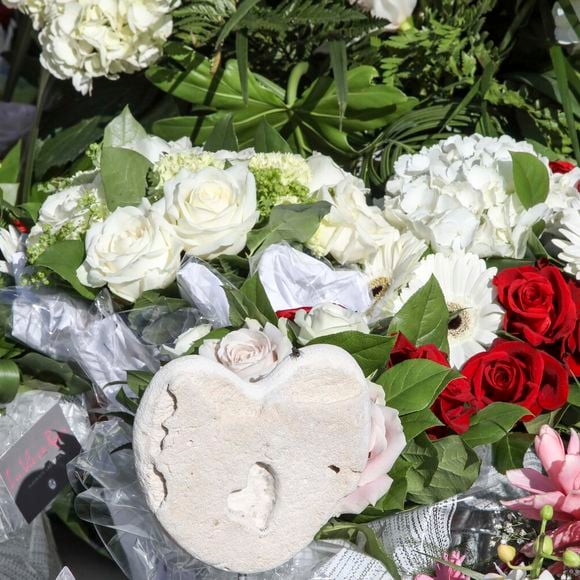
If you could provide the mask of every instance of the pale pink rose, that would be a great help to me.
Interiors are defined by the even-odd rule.
[[[342,500],[338,509],[339,513],[348,513],[357,514],[363,511],[368,505],[373,505],[388,492],[393,482],[392,478],[387,475],[406,445],[406,441],[401,422],[397,410],[384,406],[378,394],[376,389],[371,389],[371,399],[373,403],[371,411],[371,438],[369,446],[369,456],[367,464],[361,475],[357,489]]]
[[[465,575],[444,564],[436,563],[434,569],[434,576],[430,576],[425,574],[420,574],[415,576],[415,580],[468,580],[468,576]],[[461,566],[466,557],[465,555],[461,555],[459,551],[452,551],[450,554],[445,553],[441,559],[449,563],[459,566]]]
[[[526,468],[508,471],[506,475],[512,484],[533,494],[524,498],[502,503],[511,509],[517,510],[526,517],[533,519],[541,520],[540,511],[544,505],[551,505],[554,510],[554,519],[558,521],[572,521],[580,519],[580,438],[575,431],[571,430],[570,440],[566,451],[560,435],[548,426],[544,424],[535,440],[535,449],[547,475],[542,474],[534,469]]]

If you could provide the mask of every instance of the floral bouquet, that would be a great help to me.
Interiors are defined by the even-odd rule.
[[[576,474],[557,484],[541,442],[551,427],[566,432],[578,422],[580,358],[580,170],[567,163],[549,163],[528,144],[507,137],[455,136],[399,159],[380,204],[368,205],[364,183],[324,155],[293,155],[281,134],[263,122],[251,148],[239,150],[231,124],[218,124],[202,149],[188,140],[168,141],[148,134],[127,110],[107,126],[103,141],[86,150],[92,168],[36,186],[47,199],[38,207],[5,209],[12,223],[2,234],[5,369],[16,375],[16,384],[56,384],[72,393],[92,389],[95,410],[109,420],[95,425],[92,441],[76,463],[86,488],[77,501],[81,516],[104,528],[120,530],[110,551],[120,554],[128,524],[141,539],[130,550],[140,552],[146,569],[119,562],[131,577],[156,577],[189,569],[211,574],[246,573],[291,574],[315,572],[307,549],[324,550],[325,542],[364,540],[363,548],[395,577],[403,573],[395,552],[376,537],[386,518],[431,508],[469,490],[480,475],[482,446],[486,446],[489,466],[524,488],[543,494],[518,503],[525,516],[536,515],[542,502],[573,520]],[[525,453],[539,432],[538,454],[547,467],[550,484],[522,468]],[[417,563],[426,555],[417,547]]]

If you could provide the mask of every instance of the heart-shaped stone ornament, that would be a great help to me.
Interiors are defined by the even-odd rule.
[[[297,356],[288,357],[267,377],[257,382],[246,382],[216,362],[197,356],[187,356],[169,363],[155,375],[140,404],[134,424],[134,446],[138,476],[149,506],[169,535],[191,555],[215,567],[240,573],[251,573],[269,570],[285,562],[310,543],[316,533],[336,512],[339,501],[356,489],[361,473],[367,462],[370,437],[370,397],[366,379],[354,359],[342,349],[327,344],[304,347]]]

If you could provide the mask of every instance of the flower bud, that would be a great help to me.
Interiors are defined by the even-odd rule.
[[[580,555],[572,550],[566,549],[563,554],[563,562],[566,567],[571,568],[576,568],[580,567]]]
[[[547,504],[548,505],[544,505],[540,512],[541,518],[548,521],[552,519],[554,514],[553,508],[551,505]]]
[[[499,559],[504,563],[508,564],[514,560],[516,556],[516,549],[510,545],[504,544],[498,545],[497,551]]]
[[[535,540],[534,546],[535,552],[543,556],[549,556],[553,554],[553,542],[551,537],[547,536],[539,537]]]

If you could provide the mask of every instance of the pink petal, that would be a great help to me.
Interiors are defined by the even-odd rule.
[[[566,497],[560,491],[534,495],[519,499],[510,501],[502,501],[503,505],[511,509],[516,510],[526,517],[533,519],[541,520],[540,511],[544,505],[551,505],[554,509],[554,519],[566,521],[572,519],[569,515],[562,512],[561,505]]]
[[[434,578],[425,574],[418,574],[420,575],[416,575],[414,580],[434,580]]]
[[[524,469],[507,470],[506,475],[511,484],[515,486],[535,494],[557,491],[559,491],[558,487],[547,477],[535,470],[530,468],[522,468]]]
[[[573,491],[566,495],[560,507],[561,511],[562,511],[576,519],[580,519],[580,491]]]
[[[570,438],[567,453],[570,455],[580,455],[580,438],[575,430],[571,428]]]
[[[572,547],[576,548],[580,546],[580,522],[576,521],[561,526],[549,534],[553,540],[554,546],[554,550],[557,552],[563,551],[564,549]]]
[[[576,489],[576,485],[580,474],[580,455],[567,455],[562,463],[559,465],[557,471],[554,465],[555,476],[555,480],[559,485],[560,489],[565,493],[569,493]]]
[[[539,435],[535,439],[535,444],[536,452],[542,463],[549,477],[552,481],[556,481],[556,473],[559,467],[560,463],[564,461],[566,455],[563,443],[561,438],[548,424],[541,427]]]
[[[386,475],[365,485],[360,486],[354,491],[346,497],[342,499],[337,508],[336,514],[360,514],[364,509],[370,505],[374,505],[379,499],[387,493],[391,486],[393,481],[389,476]]]

